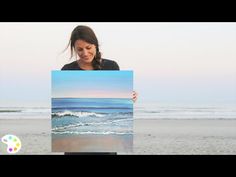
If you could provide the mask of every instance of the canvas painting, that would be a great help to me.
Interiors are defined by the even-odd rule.
[[[52,86],[51,113],[52,129],[51,133],[52,137],[52,152],[108,152],[127,153],[132,152],[133,148],[133,102],[132,98],[133,84],[133,71],[52,71]]]

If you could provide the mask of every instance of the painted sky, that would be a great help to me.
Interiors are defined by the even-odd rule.
[[[132,71],[52,71],[52,97],[55,98],[132,98],[133,82],[133,76]]]
[[[0,23],[0,102],[0,106],[43,106],[50,107],[51,91],[51,70],[61,70],[63,65],[73,61],[69,59],[69,50],[62,52],[68,44],[71,31],[78,25],[87,25],[93,28],[98,38],[100,45],[100,50],[104,58],[116,60],[122,70],[134,70],[134,88],[139,94],[138,102],[153,102],[160,103],[164,102],[191,103],[195,102],[202,103],[236,103],[236,23],[165,23],[85,23],[79,23]]]

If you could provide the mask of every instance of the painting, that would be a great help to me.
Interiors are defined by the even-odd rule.
[[[94,71],[52,71],[51,78],[52,83],[51,87],[52,92],[51,105],[51,125],[52,129],[51,133],[52,137],[52,152],[106,152],[127,153],[132,152],[133,148],[133,102],[132,98],[133,84],[133,71]]]

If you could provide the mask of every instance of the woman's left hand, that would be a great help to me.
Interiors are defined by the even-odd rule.
[[[133,91],[133,102],[136,102],[138,96],[137,92]]]

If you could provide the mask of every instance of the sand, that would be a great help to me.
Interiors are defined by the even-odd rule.
[[[236,120],[136,120],[134,128],[135,133],[134,138],[134,154],[191,154],[213,155],[228,154],[236,154]]]
[[[71,135],[67,136],[53,135],[52,138],[52,151],[55,152],[119,152],[132,153],[133,147],[133,136],[131,135],[96,135],[92,134],[94,135]]]
[[[134,122],[134,132],[133,153],[128,153],[131,154],[174,154],[214,154],[218,155],[225,154],[236,154],[236,120],[140,120],[136,119]],[[51,153],[51,120],[46,119],[28,120],[6,120],[0,119],[0,137],[6,134],[13,134],[19,137],[22,142],[22,149],[16,154],[65,154],[59,152]],[[4,144],[0,142],[0,154],[6,154],[6,148]],[[117,153],[120,154],[128,154],[126,153]]]
[[[1,137],[6,134],[12,134],[17,136],[21,141],[22,145],[21,150],[16,154],[51,154],[51,121],[47,119],[38,119],[32,120],[28,119],[18,120],[20,119],[15,120],[11,119],[12,120],[6,120],[0,119],[0,137]],[[7,154],[6,148],[6,144],[0,143],[0,154]]]

